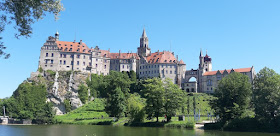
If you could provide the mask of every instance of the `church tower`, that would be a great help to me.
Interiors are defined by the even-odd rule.
[[[212,71],[212,61],[211,63],[212,60],[210,56],[208,56],[207,51],[206,49],[206,56],[203,56],[202,51],[201,49],[199,59],[200,59],[199,70],[203,72],[201,73],[204,73],[208,71]]]
[[[148,38],[146,34],[145,28],[144,27],[142,35],[140,39],[140,47],[137,48],[138,55],[144,57],[149,56],[151,53],[151,49],[149,47]]]

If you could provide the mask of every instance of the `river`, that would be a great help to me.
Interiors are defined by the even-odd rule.
[[[279,134],[261,133],[236,132],[230,132],[212,131],[196,130],[182,129],[160,128],[137,127],[128,127],[120,126],[116,127],[112,126],[108,126],[86,125],[39,125],[25,126],[7,125],[9,126],[4,125],[0,125],[0,136],[279,136]]]

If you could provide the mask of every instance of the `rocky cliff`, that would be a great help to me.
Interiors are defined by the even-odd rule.
[[[74,71],[60,71],[56,72],[48,70],[49,71],[33,72],[30,77],[27,81],[30,82],[35,82],[45,84],[47,88],[47,100],[48,102],[52,102],[54,106],[54,109],[57,115],[65,114],[65,107],[64,100],[66,99],[70,101],[71,106],[72,110],[77,108],[83,105],[81,101],[78,96],[78,91],[79,85],[83,84],[86,85],[86,80],[90,75],[90,74]]]

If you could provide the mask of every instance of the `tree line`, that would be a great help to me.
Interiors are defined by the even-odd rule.
[[[279,131],[280,125],[280,75],[273,70],[266,67],[259,71],[254,78],[253,83],[249,83],[249,79],[247,76],[240,73],[233,73],[222,79],[219,83],[217,88],[214,93],[215,99],[211,101],[211,106],[215,111],[215,113],[219,118],[214,128],[221,129],[229,130],[248,131],[273,131],[271,132]]]

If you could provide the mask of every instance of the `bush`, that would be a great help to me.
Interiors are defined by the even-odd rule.
[[[195,123],[193,122],[179,121],[172,121],[174,122],[170,122],[164,125],[165,127],[180,128],[194,128]]]
[[[39,67],[38,70],[41,74],[43,71],[42,67]]]

